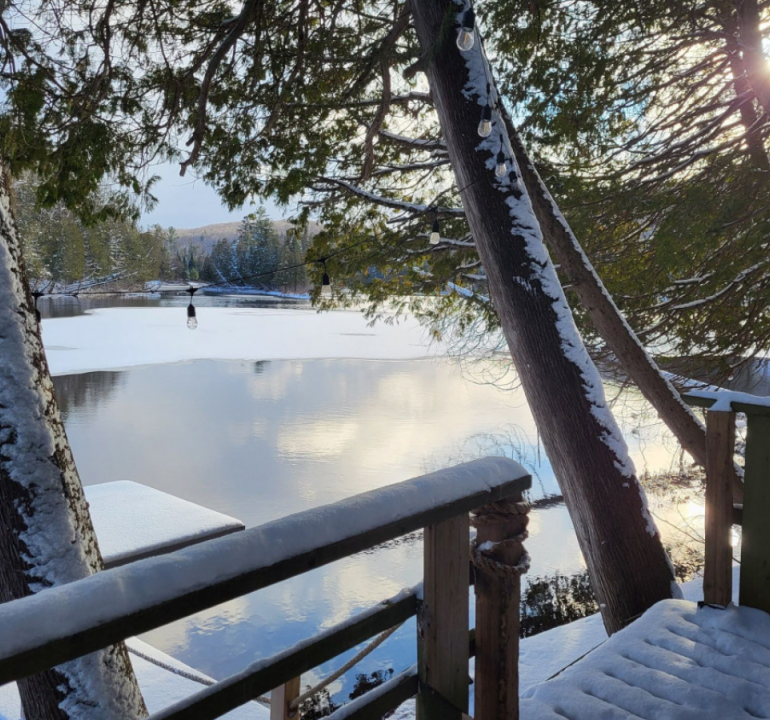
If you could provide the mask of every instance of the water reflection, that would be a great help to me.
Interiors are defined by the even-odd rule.
[[[53,381],[57,400],[65,422],[70,413],[76,410],[88,414],[100,407],[105,407],[109,402],[111,396],[117,391],[124,379],[123,372],[101,371],[76,375],[54,376]]]
[[[535,426],[521,392],[470,382],[453,363],[430,361],[396,361],[319,360],[255,362],[202,361],[134,368],[120,373],[96,373],[56,378],[57,392],[66,411],[67,431],[85,484],[127,479],[137,481],[237,517],[252,526],[482,455],[505,454],[524,462],[535,475],[533,498],[559,492],[551,468],[539,450]],[[260,657],[274,653],[418,582],[422,576],[421,536],[352,557],[149,633],[147,641],[216,678],[231,674]],[[558,573],[570,576],[585,569],[565,507],[546,504],[532,511],[528,549],[533,559],[532,576]],[[636,430],[629,436],[635,461],[652,458],[665,468],[675,462],[658,436],[660,430],[637,413],[636,400],[620,404],[621,417]],[[397,671],[414,661],[415,637],[412,620],[355,670],[361,674],[393,666]],[[331,689],[346,699],[355,681],[351,673]],[[316,671],[322,677],[357,652],[353,650]],[[311,673],[302,682],[312,683]]]
[[[39,299],[38,305],[42,318],[65,318],[81,316],[90,310],[105,308],[143,308],[166,307],[185,307],[189,302],[189,296],[183,293],[178,295],[165,294],[129,295],[103,295],[95,294],[91,296],[82,294],[77,297],[69,296],[44,296]],[[195,307],[265,308],[309,308],[311,304],[307,300],[269,296],[228,295],[224,294],[206,295],[202,292],[195,295]]]

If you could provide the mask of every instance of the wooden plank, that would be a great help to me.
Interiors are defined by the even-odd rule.
[[[685,403],[692,407],[697,407],[707,409],[711,407],[717,400],[713,398],[703,398],[689,394],[684,394],[680,396]]]
[[[731,403],[731,408],[733,412],[764,416],[770,416],[770,406],[762,404],[755,404],[750,402],[746,402],[733,400]],[[685,393],[682,398],[686,403],[692,407],[697,407],[707,409],[711,408],[716,401],[716,398],[704,398]]]
[[[299,711],[290,707],[293,700],[299,696],[301,677],[295,677],[271,691],[270,698],[270,720],[291,720],[299,715]]]
[[[256,662],[244,670],[200,691],[151,716],[150,720],[211,720],[322,664],[375,635],[402,622],[415,614],[419,603],[416,595],[412,592],[393,602],[386,601],[311,638],[274,656]]]
[[[706,418],[707,424],[706,446],[707,458],[706,475],[705,548],[705,561],[703,585],[705,603],[726,606],[732,601],[732,548],[730,542],[733,509],[731,484],[734,462],[735,434],[735,413],[709,411]]]
[[[355,497],[324,508],[328,525],[341,539],[316,547],[309,538],[310,549],[265,562],[265,557],[275,558],[276,537],[296,537],[307,524],[311,510],[243,532],[166,555],[119,567],[33,596],[0,605],[0,627],[30,628],[30,633],[15,632],[12,642],[0,632],[0,685],[80,656],[106,646],[303,573],[432,524],[439,523],[487,503],[496,501],[531,487],[531,476],[521,476],[521,466],[504,458],[495,458],[495,463],[476,461],[451,470],[453,480],[472,478],[474,472],[485,473],[487,488],[433,507],[422,508],[391,522],[345,536],[346,518],[366,516],[366,507],[386,499],[391,503],[402,491],[411,501],[440,486],[441,472],[412,480]],[[209,563],[196,564],[204,547],[209,560],[214,553],[245,555],[244,569],[233,576],[223,575],[221,568]],[[154,585],[150,593],[142,593],[145,568],[152,569],[153,583],[166,567],[168,576],[176,581],[172,589]],[[48,623],[42,643],[31,638],[40,638],[40,617],[66,617],[66,623]],[[80,608],[98,606],[98,624]],[[502,481],[506,470],[516,477]]]
[[[770,416],[750,414],[747,418],[747,431],[744,485],[743,528],[741,549],[740,604],[770,612]]]
[[[519,574],[502,576],[478,568],[475,585],[476,609],[475,647],[476,651],[475,694],[474,719],[479,720],[517,720],[519,716],[519,667],[520,590],[521,578]],[[479,510],[476,520],[478,543],[495,543],[520,537],[528,525],[528,515],[515,503],[523,498],[519,495],[508,500]],[[517,565],[524,552],[523,545],[519,541],[502,546],[497,559],[508,565]]]
[[[454,710],[448,710],[431,692],[420,690],[417,701],[417,720],[462,720],[462,713],[468,709],[468,651],[469,599],[468,586],[469,520],[466,513],[425,528],[423,602],[418,614],[418,673],[421,688],[432,688],[450,703]]]
[[[416,666],[408,671],[404,672],[342,707],[328,716],[328,720],[381,720],[384,715],[393,710],[418,692],[418,679]]]

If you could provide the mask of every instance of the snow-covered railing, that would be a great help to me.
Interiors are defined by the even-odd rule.
[[[770,612],[770,398],[729,391],[692,391],[683,397],[689,404],[707,409],[707,462],[704,587],[704,599],[707,604],[728,605],[732,598],[732,575],[733,549],[730,541],[732,524],[742,524],[740,583],[739,594],[740,604]],[[743,499],[743,506],[733,506],[732,479],[736,437],[736,412],[746,415],[746,436]]]
[[[478,532],[474,554],[478,596],[476,624],[477,712],[486,687],[491,690],[489,701],[499,703],[501,672],[499,653],[518,650],[518,600],[510,597],[529,561],[520,544],[525,536],[527,506],[522,501],[522,492],[531,486],[531,478],[519,464],[506,458],[485,458],[449,468],[294,515],[236,534],[99,573],[89,578],[0,605],[0,685],[56,665],[417,530],[424,527],[425,575],[421,595],[408,591],[269,659],[265,659],[153,716],[152,720],[215,718],[273,688],[280,698],[301,674],[418,613],[418,671],[402,674],[372,695],[371,701],[344,712],[346,718],[378,717],[420,689],[418,701],[424,720],[459,719],[467,708],[469,511],[475,510]],[[284,701],[285,712],[271,717],[285,718],[295,714]]]

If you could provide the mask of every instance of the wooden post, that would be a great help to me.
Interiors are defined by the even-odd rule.
[[[732,601],[732,548],[730,542],[730,534],[733,514],[732,477],[734,470],[735,412],[707,411],[706,462],[705,559],[703,590],[705,603],[726,606]]]
[[[743,523],[740,582],[740,604],[770,612],[770,416],[747,412],[747,433],[745,463]]]
[[[292,679],[283,685],[273,690],[270,695],[270,720],[284,720],[299,719],[299,710],[290,708],[291,702],[300,695],[300,676]]]
[[[528,560],[522,544],[526,536],[529,507],[520,494],[512,498],[481,508],[475,513],[474,523],[477,528],[476,550],[474,550],[476,606],[475,640],[476,644],[474,720],[517,720],[519,716],[518,685],[519,681],[518,664],[520,617],[520,591],[521,573],[526,571]],[[486,543],[500,544],[488,550],[483,549]]]
[[[467,513],[440,523],[426,527],[424,534],[424,588],[422,605],[418,615],[418,663],[420,687],[417,698],[417,720],[460,720],[468,708],[469,686],[468,664],[469,600],[468,579],[469,519]]]

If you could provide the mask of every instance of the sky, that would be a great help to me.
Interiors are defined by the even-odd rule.
[[[241,221],[245,215],[255,211],[260,203],[245,206],[241,209],[231,212],[222,204],[215,191],[188,171],[184,178],[179,176],[179,165],[175,163],[164,163],[152,168],[152,173],[161,176],[152,190],[158,201],[152,212],[142,214],[140,225],[147,227],[157,224],[164,228],[194,228],[217,223]],[[268,200],[262,202],[270,218],[277,220],[290,215],[292,208],[279,207],[273,202]]]

